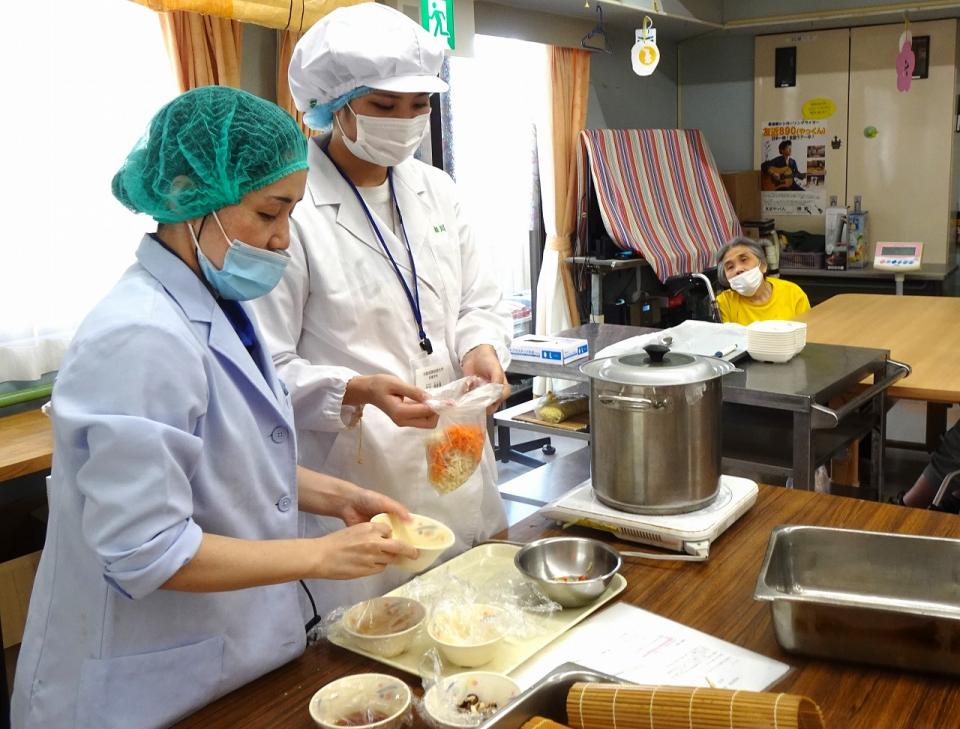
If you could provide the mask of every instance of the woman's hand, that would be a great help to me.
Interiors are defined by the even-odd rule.
[[[437,422],[437,414],[423,403],[429,396],[424,390],[409,384],[392,375],[380,375],[358,376],[349,380],[343,399],[343,404],[353,406],[370,404],[381,410],[397,425],[403,427],[434,428]]]
[[[475,375],[489,382],[502,385],[503,393],[500,400],[487,408],[487,415],[491,414],[496,410],[500,403],[510,395],[510,387],[493,345],[483,344],[472,349],[463,357],[462,368],[466,376]]]
[[[410,517],[408,510],[400,503],[380,493],[360,487],[350,482],[298,466],[298,502],[301,511],[340,518],[348,526],[365,522],[377,514],[386,512],[396,514],[404,521],[409,521]]]
[[[347,527],[320,538],[312,540],[320,549],[315,577],[326,579],[351,579],[379,573],[400,556],[415,559],[419,556],[418,550],[403,542],[390,538],[390,526],[383,524],[365,522]]]
[[[338,516],[349,526],[367,521],[374,516],[381,513],[392,513],[398,515],[402,521],[410,521],[411,517],[407,508],[398,502],[380,493],[342,482],[352,488],[346,497],[345,502]]]

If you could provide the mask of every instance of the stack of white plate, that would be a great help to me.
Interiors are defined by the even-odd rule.
[[[753,359],[768,362],[787,362],[805,347],[807,324],[800,322],[777,320],[769,320],[751,323],[746,329],[747,343],[747,351]]]

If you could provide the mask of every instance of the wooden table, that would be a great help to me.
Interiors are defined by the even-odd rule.
[[[789,663],[794,669],[774,689],[808,695],[822,707],[828,729],[909,729],[955,727],[960,716],[960,680],[794,656],[781,651],[773,635],[769,605],[752,600],[754,587],[771,529],[783,523],[838,526],[941,536],[960,537],[960,517],[820,494],[762,486],[757,504],[713,545],[710,561],[704,564],[625,561],[623,571],[629,583],[621,599],[751,650]],[[401,677],[418,690],[420,680],[325,642],[308,648],[302,657],[217,701],[180,723],[181,728],[314,729],[306,707],[312,694],[329,681],[346,674],[369,671],[384,671]],[[551,523],[536,514],[506,531],[509,539],[525,541],[558,532]],[[426,726],[418,717],[415,727]]]
[[[890,388],[887,395],[898,398],[945,403],[960,403],[960,366],[957,359],[960,336],[960,297],[899,296],[852,294],[840,294],[818,305],[798,319],[808,323],[807,341],[811,342],[880,348],[890,350],[890,358],[910,364],[913,373]]]
[[[960,297],[896,296],[868,294],[839,294],[816,306],[799,318],[808,324],[807,341],[888,349],[892,359],[907,363],[912,367],[913,373],[888,389],[888,397],[927,402],[926,450],[933,451],[946,428],[946,407],[960,402],[960,366],[957,362],[957,345],[960,340]]]
[[[0,418],[0,482],[37,472],[50,468],[52,457],[52,428],[50,420],[38,409]]]

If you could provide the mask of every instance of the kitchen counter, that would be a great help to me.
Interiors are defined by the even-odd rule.
[[[622,571],[629,584],[620,599],[753,651],[787,663],[795,669],[770,690],[800,693],[816,701],[824,712],[825,726],[834,729],[919,729],[955,726],[960,712],[960,680],[795,656],[782,651],[774,638],[769,605],[751,599],[771,529],[778,524],[809,524],[960,538],[960,520],[955,516],[808,492],[761,486],[757,504],[714,543],[708,563],[657,563],[626,559]],[[177,725],[182,729],[316,729],[306,709],[310,698],[321,686],[345,674],[375,671],[398,675],[420,694],[420,679],[324,642],[309,647],[303,656],[217,701]],[[551,522],[536,514],[505,531],[506,539],[525,541],[560,533]],[[571,531],[599,537],[625,549],[631,545],[591,532],[575,529]],[[417,716],[414,726],[418,729],[427,725]]]

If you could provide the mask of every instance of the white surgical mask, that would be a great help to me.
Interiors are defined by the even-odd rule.
[[[410,118],[378,117],[356,114],[348,103],[347,107],[354,114],[356,122],[356,141],[349,139],[337,119],[345,146],[356,157],[384,167],[393,167],[412,156],[428,132],[429,128],[429,113]]]
[[[739,294],[746,297],[750,297],[754,295],[759,288],[763,280],[763,274],[758,266],[729,279],[729,284],[732,289]]]

